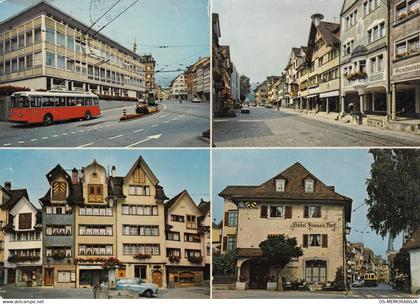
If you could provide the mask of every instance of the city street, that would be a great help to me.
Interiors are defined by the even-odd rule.
[[[75,121],[58,123],[47,127],[39,125],[35,126],[24,126],[0,121],[0,147],[75,147],[79,148],[90,147],[206,147],[210,145],[200,139],[201,133],[209,129],[209,103],[202,103],[196,104],[185,100],[182,105],[177,101],[163,101],[159,107],[161,112],[139,119],[122,122],[118,121],[126,108],[128,114],[135,112],[135,104],[122,103],[117,107],[102,109],[102,117],[88,121]]]
[[[213,122],[213,141],[217,147],[377,147],[420,146],[420,136],[403,132],[377,129],[377,128],[361,126],[328,120],[328,121],[306,117],[298,114],[258,107],[250,109],[250,114],[242,114],[238,112],[236,118],[216,118]]]
[[[290,299],[347,299],[351,298],[356,299],[416,299],[419,297],[394,290],[389,285],[380,285],[377,287],[371,287],[355,288],[350,291],[349,296],[346,296],[344,292],[320,292],[298,291],[288,291],[280,292],[261,290],[213,290],[213,298],[218,299],[240,299],[244,298],[265,299],[280,299],[278,298]]]
[[[9,299],[93,299],[93,292],[91,288],[56,288],[34,287],[29,288],[25,287],[7,286],[0,287],[0,298]],[[188,288],[160,289],[157,295],[154,296],[155,299],[200,299],[198,298],[208,299],[210,294],[209,287],[192,287]],[[142,298],[143,300],[147,300],[147,298]]]

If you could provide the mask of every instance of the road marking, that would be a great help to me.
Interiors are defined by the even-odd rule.
[[[133,133],[137,133],[145,130],[143,129],[139,129],[134,131],[133,132]]]
[[[22,144],[26,142],[24,141],[19,141],[18,144]]]
[[[154,128],[160,126],[158,125],[155,125],[151,126],[151,128]]]
[[[76,148],[80,148],[87,147],[93,145],[93,141],[92,143],[85,144],[78,147]]]
[[[7,143],[2,146],[11,146],[11,143]]]
[[[67,133],[63,133],[62,136],[67,136],[68,134]]]
[[[29,141],[33,142],[39,140],[37,139],[32,139]]]
[[[158,135],[148,136],[147,138],[140,141],[132,144],[126,147],[129,148],[135,146],[150,140],[155,139],[155,140],[159,139],[162,135],[163,134],[156,134]]]
[[[42,137],[43,140],[44,138],[44,140],[49,138],[47,137]]]
[[[114,139],[124,136],[122,135],[116,135],[118,136],[114,136],[109,138],[107,138],[111,140]]]
[[[170,122],[169,120],[165,121],[164,120],[163,124],[166,124]]]
[[[71,134],[76,134],[76,132],[72,131]]]
[[[54,135],[51,137],[55,138],[59,136],[60,135]]]

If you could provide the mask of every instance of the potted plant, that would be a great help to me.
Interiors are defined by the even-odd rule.
[[[189,256],[188,259],[188,261],[194,264],[199,264],[203,262],[203,257],[201,256]]]
[[[180,256],[170,256],[169,259],[170,262],[175,263],[179,263],[181,258]]]

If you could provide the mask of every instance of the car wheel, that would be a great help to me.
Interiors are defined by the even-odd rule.
[[[85,116],[85,120],[89,120],[93,117],[92,116],[90,111],[86,111]]]
[[[44,117],[43,122],[45,126],[51,125],[53,122],[54,121],[52,115],[50,114],[46,114]]]
[[[154,295],[153,294],[152,290],[148,289],[144,291],[143,295],[146,297],[150,298]]]

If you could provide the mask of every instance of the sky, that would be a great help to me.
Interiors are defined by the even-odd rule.
[[[135,38],[138,46],[138,51],[142,54],[152,54],[158,64],[156,70],[164,69],[168,71],[185,68],[195,62],[200,57],[209,56],[209,7],[208,0],[141,0],[105,28],[101,33],[131,50],[132,50]],[[118,0],[49,0],[52,4],[68,13],[76,19],[90,26],[96,20],[104,14]],[[5,19],[38,2],[38,0],[0,0],[0,21]],[[94,28],[99,29],[125,8],[131,5],[135,0],[121,0],[107,15],[96,24]],[[156,74],[157,82],[167,87],[171,80],[182,72],[175,72],[169,73],[161,72]],[[163,48],[156,47],[164,45],[177,47]]]
[[[262,149],[246,150],[214,150],[213,155],[213,178],[212,201],[213,218],[219,223],[223,216],[223,198],[217,195],[227,186],[236,186],[259,185],[272,178],[298,161],[307,169],[324,183],[329,186],[335,186],[336,192],[353,199],[352,207],[353,211],[350,225],[352,229],[348,239],[352,242],[364,242],[365,246],[369,247],[378,255],[385,257],[389,239],[383,239],[370,229],[366,215],[368,210],[364,202],[367,197],[366,186],[366,181],[370,174],[370,169],[373,159],[366,149],[302,149],[270,150]],[[397,251],[401,246],[401,238],[397,238],[393,246]]]
[[[221,33],[221,44],[230,45],[231,58],[239,73],[250,77],[251,83],[261,82],[271,75],[280,75],[287,63],[290,56],[292,47],[298,47],[307,45],[311,21],[311,16],[315,13],[322,13],[326,21],[339,23],[339,18],[343,0],[221,0],[212,0],[212,13],[219,13]]]
[[[85,167],[96,159],[98,163],[108,169],[115,165],[117,176],[125,176],[141,154],[159,181],[167,197],[172,198],[183,190],[187,189],[194,201],[198,204],[202,198],[208,201],[210,197],[210,159],[209,151],[204,149],[190,150],[123,150],[101,149],[82,150],[46,149],[38,150],[23,149],[18,150],[6,149],[0,151],[0,183],[3,187],[5,181],[11,181],[12,189],[27,188],[31,202],[39,206],[38,199],[44,196],[50,186],[45,175],[59,163],[71,177],[71,170],[75,167],[80,170],[83,166]]]

